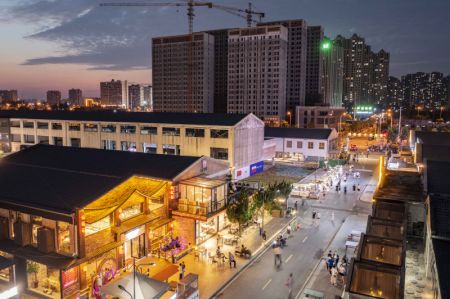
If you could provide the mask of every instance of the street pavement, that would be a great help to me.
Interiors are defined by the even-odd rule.
[[[371,211],[371,202],[361,200],[367,187],[376,184],[378,155],[370,155],[369,158],[360,158],[359,162],[354,165],[356,171],[360,171],[361,175],[359,180],[351,178],[347,181],[347,194],[343,192],[343,181],[341,182],[342,188],[341,192],[337,193],[334,188],[318,200],[308,200],[304,206],[301,205],[301,200],[293,198],[288,199],[288,205],[292,207],[297,200],[299,208],[298,219],[302,229],[293,233],[293,237],[287,240],[288,245],[282,252],[283,266],[279,269],[274,266],[274,255],[271,249],[268,250],[256,260],[245,270],[225,289],[216,297],[233,299],[240,298],[288,298],[288,290],[285,283],[290,273],[293,273],[294,280],[292,298],[298,293],[309,279],[342,225],[349,215],[356,214],[366,217]],[[320,223],[313,223],[311,215],[313,211],[319,212],[321,216]],[[352,187],[353,183],[360,183],[361,192],[353,192]],[[367,192],[372,192],[370,187]]]

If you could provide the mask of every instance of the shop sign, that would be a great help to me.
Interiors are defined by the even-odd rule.
[[[264,170],[264,163],[265,162],[261,161],[250,165],[250,174],[251,176],[261,172]]]
[[[78,281],[78,267],[74,267],[70,269],[63,272],[62,275],[63,289],[65,289]]]
[[[244,179],[250,176],[250,170],[249,166],[246,166],[235,170],[235,179],[238,180]]]

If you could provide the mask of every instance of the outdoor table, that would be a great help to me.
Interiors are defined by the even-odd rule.
[[[346,241],[345,244],[346,248],[351,247],[349,248],[353,248],[357,247],[359,242],[351,241]]]

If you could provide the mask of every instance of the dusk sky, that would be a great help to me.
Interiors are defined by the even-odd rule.
[[[106,1],[90,0],[0,0],[0,89],[18,89],[22,98],[42,98],[48,89],[59,89],[66,98],[68,88],[81,88],[85,96],[99,96],[99,82],[114,78],[139,83],[151,83],[151,37],[163,35],[182,34],[187,32],[186,8],[163,7],[135,8],[113,7],[99,7],[98,4]],[[450,74],[450,0],[254,0],[254,8],[267,14],[265,21],[300,18],[305,19],[309,25],[322,25],[327,36],[334,38],[338,34],[348,37],[356,33],[366,38],[366,42],[376,51],[382,48],[391,53],[390,73],[395,76],[418,71],[437,71]],[[193,30],[201,30],[234,27],[245,27],[245,20],[220,10],[197,7]],[[214,0],[216,4],[245,8],[248,1],[230,0]],[[152,2],[174,2],[167,0],[156,0]],[[141,2],[136,0],[131,1],[123,0],[123,2]]]

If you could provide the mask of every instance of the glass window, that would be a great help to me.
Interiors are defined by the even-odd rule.
[[[157,135],[157,127],[144,126],[140,128],[140,133],[143,135]]]
[[[137,148],[136,147],[136,142],[125,141],[121,141],[121,150],[123,151],[127,151],[136,152]]]
[[[314,147],[314,143],[312,142],[308,142],[308,149],[313,149]]]
[[[38,143],[43,144],[49,144],[49,137],[47,136],[37,136],[38,140]]]
[[[319,149],[322,149],[322,151],[325,147],[325,143],[324,142],[320,142],[319,145]]]
[[[23,128],[34,128],[34,122],[28,121],[24,121],[23,124]]]
[[[61,137],[53,137],[53,144],[59,146],[63,146],[63,138]]]
[[[205,130],[200,128],[186,128],[186,137],[204,137],[205,135]]]
[[[70,146],[73,147],[81,147],[81,139],[79,138],[70,138]]]
[[[35,143],[35,136],[33,135],[26,135],[25,133],[24,138],[24,142],[27,143]]]
[[[302,141],[297,141],[297,148],[302,148]]]
[[[147,143],[143,143],[143,152],[145,153],[149,153],[156,154],[157,152],[157,144]]]
[[[72,254],[74,252],[73,239],[73,226],[66,222],[62,222],[58,221],[57,224],[57,241],[58,251],[62,253],[68,254]]]
[[[52,129],[55,130],[62,130],[62,124],[60,123],[52,123]]]
[[[292,141],[287,141],[286,144],[287,149],[288,148],[292,148]]]
[[[86,223],[85,232],[85,236],[89,236],[90,235],[101,231],[110,227],[111,225],[111,215],[109,215],[101,219],[96,222],[92,223]]]
[[[163,144],[163,154],[172,155],[179,155],[181,154],[180,149],[180,145]]]
[[[210,156],[213,158],[223,160],[228,160],[228,149],[226,148],[215,148],[211,147],[210,150]]]
[[[120,126],[120,132],[126,134],[135,134],[136,132],[136,126],[124,125],[126,126]]]
[[[31,216],[31,220],[32,228],[31,226],[32,232],[32,244],[33,246],[37,246],[38,240],[37,241],[38,230],[41,226],[42,228],[42,217],[36,216]]]
[[[115,150],[116,148],[116,141],[112,140],[102,140],[102,148],[108,150]]]
[[[69,126],[69,131],[80,131],[80,129],[81,125],[76,123],[70,123]]]
[[[11,141],[14,142],[21,142],[21,135],[19,134],[12,134],[10,135],[11,137]]]
[[[142,203],[138,203],[138,204],[133,205],[122,209],[121,214],[120,212],[119,218],[122,220],[126,220],[136,216],[142,213]]]
[[[54,298],[61,298],[60,289],[60,278],[58,269],[51,268],[39,263],[27,260],[27,274],[28,288],[47,297]]]
[[[101,126],[101,130],[102,132],[111,133],[115,133],[116,131],[116,126],[112,124],[107,124],[109,125],[103,125]]]
[[[20,121],[12,120],[10,123],[10,127],[19,128],[20,128]]]
[[[37,128],[40,129],[48,129],[49,125],[48,122],[37,122]]]
[[[98,130],[98,125],[96,124],[84,124],[84,131],[87,132],[97,132]]]
[[[162,130],[162,134],[165,136],[180,136],[180,129],[178,128],[167,128],[163,127]]]

